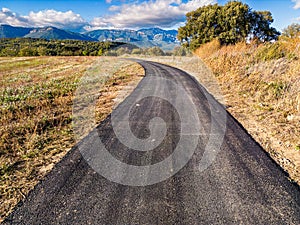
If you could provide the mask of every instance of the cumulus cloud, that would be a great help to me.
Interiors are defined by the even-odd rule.
[[[105,17],[98,17],[91,21],[90,26],[86,29],[97,29],[105,27],[126,28],[153,27],[153,26],[166,27],[170,27],[175,25],[185,20],[185,14],[190,11],[194,10],[202,6],[217,2],[214,0],[190,0],[186,2],[182,2],[182,0],[154,0],[152,1],[145,1],[141,3],[133,2],[135,3],[124,4],[117,8],[115,7],[111,8],[111,11],[116,11],[115,14],[110,15]]]
[[[6,8],[2,8],[0,12],[0,24],[8,24],[14,26],[26,26],[31,25],[29,20],[25,17],[19,15],[11,11],[10,9]]]
[[[0,11],[0,24],[8,24],[13,26],[34,27],[38,27],[53,26],[66,29],[77,30],[84,27],[87,30],[93,30],[103,28],[132,28],[134,29],[144,27],[159,27],[164,28],[177,27],[185,21],[185,14],[202,6],[214,3],[217,1],[215,0],[189,0],[185,1],[181,0],[151,0],[147,1],[127,0],[118,0],[123,3],[119,5],[112,4],[109,8],[110,13],[106,16],[98,17],[95,18],[89,23],[82,18],[81,15],[77,14],[72,11],[63,12],[50,9],[35,12],[31,11],[28,15],[20,15],[6,8],[2,8]],[[113,0],[106,0],[106,3],[111,4]]]
[[[73,13],[75,12],[69,11],[65,12],[61,12],[53,10],[43,10],[45,11],[40,11],[36,13],[34,12],[30,12],[28,18],[37,26],[54,26],[60,28],[76,28],[81,27],[87,24],[87,22],[78,14]]]
[[[300,7],[300,0],[293,0],[291,1],[295,3],[294,9],[299,9]]]
[[[111,5],[113,6],[109,7],[109,11],[119,11],[121,9],[120,6],[115,5]]]
[[[4,8],[0,12],[0,24],[8,24],[13,26],[34,27],[54,26],[59,28],[72,29],[76,29],[87,25],[87,23],[80,15],[75,13],[71,11],[63,12],[52,10],[45,10],[37,12],[30,12],[29,15],[23,16],[13,12],[10,9]]]

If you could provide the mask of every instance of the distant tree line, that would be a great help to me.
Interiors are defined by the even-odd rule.
[[[146,48],[139,48],[135,45],[118,42],[92,42],[88,41],[68,40],[50,40],[30,38],[5,38],[0,40],[0,56],[69,56],[121,56],[127,54],[137,55],[160,56],[190,56],[191,52],[187,48],[180,46],[175,47],[173,51],[164,51],[157,46]]]
[[[99,56],[103,55],[111,49],[122,45],[124,43],[108,42],[92,42],[88,41],[68,40],[51,40],[28,38],[16,38],[12,39],[0,39],[0,56]]]
[[[268,11],[253,11],[248,5],[238,1],[230,1],[223,6],[217,4],[201,7],[194,11],[187,13],[186,16],[187,21],[185,26],[179,28],[178,33],[178,39],[182,42],[182,46],[186,46],[193,50],[197,49],[201,45],[211,41],[217,37],[222,45],[233,44],[251,39],[255,39],[259,41],[266,42],[277,39],[280,34],[275,28],[271,27],[271,23],[273,22],[272,14]]]
[[[153,46],[155,47],[145,48],[132,48],[132,49],[125,47],[119,47],[115,49],[110,50],[106,55],[111,56],[121,56],[126,54],[141,55],[159,56],[164,56],[169,53],[164,52],[162,49],[157,46]]]
[[[156,46],[151,47],[147,48],[134,48],[122,47],[122,46],[115,49],[113,49],[107,52],[105,55],[110,56],[120,56],[128,54],[129,55],[136,55],[155,56],[190,56],[193,54],[186,48],[181,46],[177,46],[172,50],[174,51],[163,51],[160,47]]]

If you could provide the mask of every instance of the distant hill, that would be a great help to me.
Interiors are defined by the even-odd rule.
[[[117,41],[122,42],[131,43],[140,47],[147,47],[158,46],[165,50],[172,50],[174,47],[179,45],[177,38],[177,30],[165,30],[157,28],[149,28],[147,29],[141,29],[136,31],[134,30],[114,30],[106,29],[96,30],[84,33],[86,35],[92,38],[96,39],[100,41]]]
[[[0,25],[0,38],[12,38],[23,37],[28,34],[30,33],[30,31],[34,28],[31,28],[15,27],[8,25]]]
[[[97,41],[97,40],[82,34],[68,31],[60,29],[53,27],[35,28],[31,28],[15,27],[8,25],[0,25],[0,38],[24,38],[22,37],[29,38],[40,38],[50,40],[65,40],[67,39],[72,40],[93,41]]]
[[[23,37],[29,38],[27,37],[34,38],[40,38],[50,40],[67,40],[65,39],[72,40],[92,41],[97,41],[97,40],[82,34],[77,33],[64,30],[53,27],[46,27],[44,28],[35,28],[31,30],[29,34],[28,34]]]
[[[146,36],[149,40],[156,41],[162,41],[170,43],[174,43],[177,42],[177,34],[178,34],[177,30],[164,30],[157,28],[150,28],[148,29],[141,29],[137,31],[140,35],[145,37]]]

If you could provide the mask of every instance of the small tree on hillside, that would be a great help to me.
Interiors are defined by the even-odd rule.
[[[133,48],[131,54],[139,55],[143,53],[142,50],[143,49],[137,48],[134,49]]]
[[[188,51],[188,50],[187,48],[180,46],[176,46],[173,50],[173,55],[176,56],[188,56],[192,54]]]
[[[300,35],[300,24],[294,23],[288,26],[288,27],[284,29],[282,35],[286,37],[292,38],[299,37]]]
[[[161,56],[165,55],[164,51],[158,47],[156,46],[154,47],[148,48],[146,51],[149,55],[154,56]]]

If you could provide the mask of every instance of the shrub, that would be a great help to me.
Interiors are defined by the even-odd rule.
[[[292,59],[296,59],[300,57],[300,50],[299,52],[300,46],[300,37],[289,38],[285,36],[283,36],[280,38],[280,42],[283,47],[288,53],[289,54],[288,57]]]
[[[149,48],[146,50],[147,54],[148,54],[152,56],[161,56],[165,55],[164,51],[158,47],[156,46],[154,47]]]
[[[136,48],[132,50],[131,54],[135,54],[138,55],[142,54],[142,50],[138,48]]]
[[[284,57],[287,55],[285,50],[282,45],[278,42],[274,42],[276,43],[270,43],[266,44],[261,48],[258,51],[255,56],[256,59],[260,61],[269,61],[275,59],[279,59]]]

